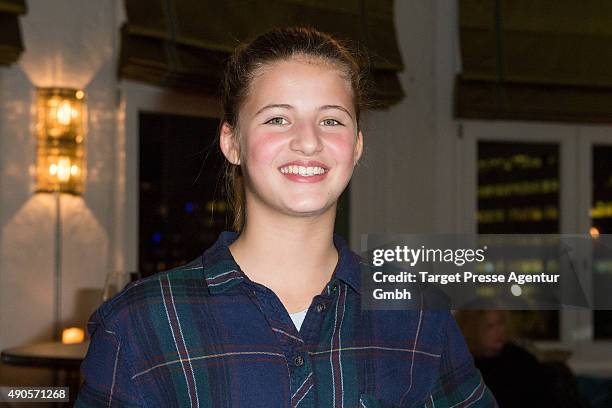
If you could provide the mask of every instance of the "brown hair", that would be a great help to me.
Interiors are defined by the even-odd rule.
[[[260,35],[248,43],[237,47],[227,64],[223,83],[222,94],[223,113],[220,124],[227,123],[232,129],[235,136],[239,135],[238,124],[239,111],[248,95],[251,82],[261,68],[276,61],[287,60],[297,56],[302,56],[331,64],[342,72],[350,83],[353,93],[353,99],[358,127],[361,112],[365,105],[365,59],[362,54],[353,50],[330,35],[311,28],[293,27],[273,29]],[[234,217],[233,226],[238,232],[243,229],[245,221],[245,198],[243,177],[239,166],[226,161],[224,175],[230,209]]]

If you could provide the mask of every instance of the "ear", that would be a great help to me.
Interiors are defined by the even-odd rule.
[[[363,150],[363,136],[361,131],[362,130],[358,131],[357,138],[354,151],[354,164],[355,166],[358,162],[362,154]]]
[[[237,139],[237,135],[234,134],[234,131],[230,125],[226,122],[224,122],[221,127],[220,134],[220,146],[221,150],[226,158],[229,162],[235,165],[240,165],[240,153],[239,144]]]

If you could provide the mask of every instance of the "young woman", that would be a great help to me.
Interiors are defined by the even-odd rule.
[[[230,61],[225,75],[220,147],[228,162],[227,176],[231,188],[237,233],[223,232],[214,246],[188,265],[136,282],[105,304],[91,318],[89,330],[93,341],[82,369],[85,380],[76,406],[223,407],[424,407],[495,406],[495,402],[475,368],[451,313],[426,311],[361,311],[360,260],[333,231],[337,200],[348,183],[364,147],[359,122],[363,95],[362,72],[354,56],[334,38],[311,29],[291,28],[268,31],[237,50]]]

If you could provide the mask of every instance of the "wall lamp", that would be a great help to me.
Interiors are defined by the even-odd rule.
[[[37,151],[36,182],[36,192],[57,192],[81,195],[84,189],[85,175],[85,150],[84,146],[86,117],[85,93],[81,90],[65,88],[37,88],[37,118],[36,127],[38,143]]]

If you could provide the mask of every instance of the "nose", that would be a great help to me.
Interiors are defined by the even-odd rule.
[[[321,151],[323,147],[323,145],[319,131],[316,127],[308,124],[304,124],[296,128],[291,140],[290,145],[291,150],[301,153],[306,156],[311,156]]]

